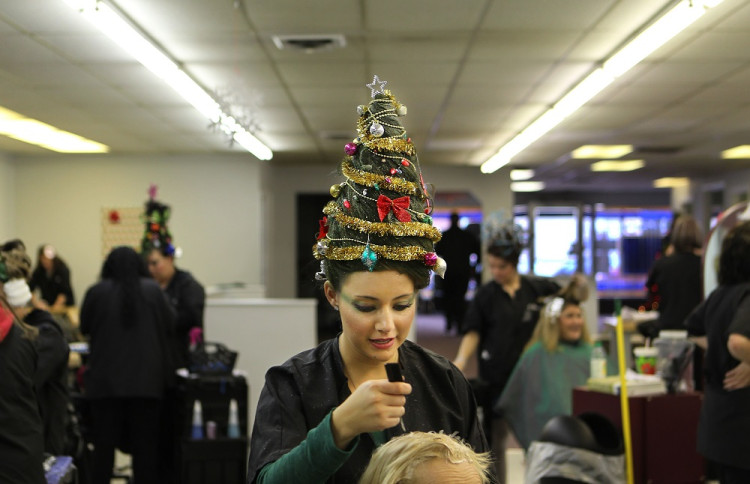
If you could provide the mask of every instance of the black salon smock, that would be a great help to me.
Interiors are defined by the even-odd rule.
[[[38,266],[34,271],[29,282],[29,287],[32,292],[39,288],[41,294],[41,298],[51,306],[54,304],[59,294],[64,294],[66,298],[65,306],[75,306],[75,301],[70,280],[70,272],[68,268],[63,266],[57,268],[53,271],[52,275],[48,277],[45,267]]]
[[[684,320],[701,301],[703,296],[702,258],[694,253],[676,253],[657,260],[653,266],[645,286],[650,289],[656,286],[656,292],[659,296],[658,307],[659,311],[658,330],[684,330]]]
[[[42,484],[46,482],[43,470],[43,435],[42,420],[39,412],[33,378],[36,369],[37,353],[33,342],[23,337],[20,329],[14,324],[4,339],[0,341],[0,483],[27,484]]]
[[[520,287],[512,298],[503,290],[501,285],[493,280],[481,286],[477,291],[467,311],[462,328],[463,332],[475,331],[479,333],[480,341],[478,350],[479,374],[480,378],[489,384],[491,389],[492,399],[499,397],[535,328],[541,307],[538,299],[555,293],[560,290],[560,286],[554,280],[537,277],[520,276]]]
[[[270,368],[266,375],[266,382],[260,396],[252,434],[247,483],[253,483],[263,466],[278,459],[305,439],[308,431],[316,426],[351,394],[344,372],[337,337],[322,343],[317,347],[294,356],[282,365]],[[412,385],[412,393],[406,396],[405,413],[402,420],[407,431],[443,431],[448,434],[456,432],[478,452],[488,451],[487,445],[478,421],[473,393],[463,374],[446,359],[407,340],[399,349],[399,358],[406,382]],[[366,467],[375,448],[375,444],[369,434],[362,434],[352,455],[327,483],[356,483]],[[386,440],[405,433],[399,425],[384,431]]]
[[[177,316],[173,344],[173,353],[176,360],[176,367],[187,367],[189,341],[189,333],[192,327],[203,328],[203,321],[205,301],[205,292],[203,286],[187,271],[176,269],[175,273],[165,290],[168,300],[176,312]]]
[[[45,452],[54,455],[63,455],[65,450],[66,432],[66,427],[68,423],[68,410],[67,406],[69,402],[68,381],[68,367],[69,347],[64,335],[63,331],[49,312],[37,309],[33,309],[24,319],[25,323],[35,327],[39,330],[39,334],[35,342],[38,354],[38,362],[35,377],[39,406],[43,420],[45,440]]]
[[[750,470],[750,387],[729,391],[723,390],[723,381],[725,373],[740,364],[728,351],[727,342],[730,331],[750,335],[750,283],[728,286],[719,286],[709,296],[686,320],[690,334],[698,336],[706,335],[708,339],[708,348],[704,363],[706,382],[698,429],[698,451],[707,458],[718,463]]]

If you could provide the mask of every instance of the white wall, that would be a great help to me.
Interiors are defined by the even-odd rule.
[[[268,297],[295,297],[296,289],[296,237],[304,237],[309,239],[311,249],[315,239],[314,234],[296,234],[296,195],[328,193],[330,186],[341,182],[343,178],[335,173],[336,163],[334,160],[328,167],[304,167],[298,166],[272,167],[272,161],[264,171],[264,199],[269,217],[278,222],[268,225],[264,231],[264,253],[267,257],[263,262],[268,266],[266,272],[266,289]],[[501,209],[509,213],[512,205],[512,193],[510,192],[508,171],[504,170],[488,175],[482,174],[477,167],[459,167],[429,166],[424,169],[425,182],[434,185],[439,192],[466,191],[472,193],[481,203],[485,214]]]
[[[0,242],[8,240],[12,238],[15,231],[15,170],[14,165],[10,158],[0,154]]]
[[[15,165],[15,228],[4,237],[17,236],[25,241],[35,261],[37,245],[47,242],[56,246],[60,255],[71,267],[74,290],[80,304],[86,288],[97,280],[102,261],[101,212],[102,207],[143,207],[148,198],[147,189],[152,182],[159,186],[157,198],[173,207],[169,225],[175,244],[183,249],[183,256],[176,264],[191,272],[204,285],[238,281],[253,284],[261,283],[261,232],[263,225],[261,214],[260,162],[249,155],[207,155],[145,157],[137,156],[86,156],[26,158]],[[0,187],[6,183],[2,176]]]

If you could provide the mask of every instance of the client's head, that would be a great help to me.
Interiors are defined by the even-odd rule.
[[[467,444],[456,437],[441,433],[429,432],[414,432],[394,438],[378,448],[373,454],[370,462],[359,483],[360,484],[485,484],[490,482],[489,477],[490,458],[488,453],[478,454]]]

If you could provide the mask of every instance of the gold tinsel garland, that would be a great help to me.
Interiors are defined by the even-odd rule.
[[[431,252],[419,246],[413,246],[395,247],[369,244],[369,248],[380,257],[387,259],[399,261],[424,260],[426,254]],[[361,257],[365,246],[358,245],[342,247],[328,247],[323,256],[319,253],[317,244],[313,248],[313,254],[316,259],[321,260],[325,259],[334,260],[355,260]]]
[[[335,202],[331,201],[323,208],[323,213],[334,218],[339,223],[345,227],[351,229],[364,233],[375,234],[382,236],[388,235],[401,237],[408,236],[428,238],[435,243],[439,242],[442,236],[440,230],[424,222],[386,223],[371,222],[344,214]]]
[[[360,185],[373,187],[377,184],[379,188],[383,188],[405,194],[412,195],[417,195],[421,198],[425,198],[422,193],[417,191],[417,185],[402,178],[380,175],[355,169],[349,158],[342,163],[342,173],[348,178]]]

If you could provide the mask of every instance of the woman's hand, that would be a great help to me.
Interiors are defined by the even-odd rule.
[[[750,365],[743,362],[738,365],[734,368],[726,373],[724,378],[723,385],[725,390],[736,390],[750,386]]]
[[[334,410],[331,419],[332,430],[335,442],[338,448],[345,449],[354,438],[361,433],[379,431],[396,426],[405,412],[406,395],[410,394],[412,389],[410,384],[403,382],[389,382],[385,380],[370,380],[363,383],[338,407]]]

